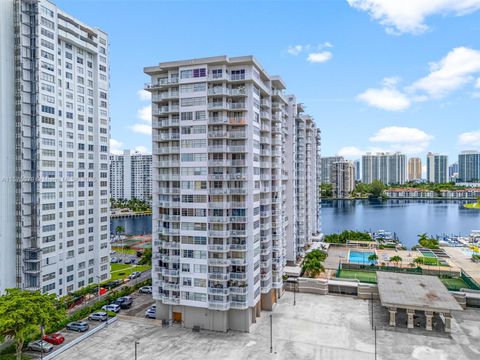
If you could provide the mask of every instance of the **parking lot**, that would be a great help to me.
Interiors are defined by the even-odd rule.
[[[119,315],[124,315],[140,317],[144,317],[145,310],[154,303],[151,294],[142,294],[138,292],[138,291],[130,295],[134,299],[131,308],[125,309],[120,310]],[[52,350],[55,351],[63,347],[67,344],[71,342],[86,333],[83,332],[78,332],[64,329],[58,332],[65,336],[65,341],[60,345],[53,345],[54,349]],[[102,323],[98,321],[92,321],[85,319],[89,325],[89,331],[101,325]],[[33,352],[29,351],[24,353],[26,354],[34,359],[40,359],[42,355],[38,352]],[[76,348],[81,347],[83,342],[75,347]],[[88,342],[88,339],[84,340]]]
[[[394,329],[381,329],[376,332],[377,343],[375,347],[375,334],[371,327],[369,311],[369,302],[353,298],[327,295],[323,296],[303,293],[297,294],[296,306],[293,306],[293,293],[286,292],[273,312],[262,312],[256,323],[252,325],[250,333],[231,332],[223,333],[200,330],[199,334],[179,325],[163,328],[159,320],[151,320],[137,317],[121,316],[117,322],[107,329],[101,331],[56,358],[60,360],[129,360],[134,359],[135,342],[138,341],[138,360],[162,359],[183,360],[227,359],[256,360],[272,359],[371,360],[478,360],[480,356],[480,332],[478,328],[480,312],[477,308],[456,312],[453,316],[451,336],[440,336],[417,332],[398,331]],[[272,316],[273,352],[270,354],[270,313]]]

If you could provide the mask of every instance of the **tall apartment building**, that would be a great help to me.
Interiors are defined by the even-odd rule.
[[[331,180],[331,171],[332,165],[334,162],[343,161],[345,157],[341,156],[331,156],[327,157],[321,157],[320,161],[321,163],[321,183],[324,184],[329,184]]]
[[[197,326],[208,329],[223,331],[230,329],[247,331],[262,309],[270,310],[282,293],[283,266],[286,262],[286,232],[295,220],[287,208],[295,197],[291,190],[294,183],[288,176],[294,169],[289,161],[295,157],[287,151],[287,144],[294,133],[289,116],[295,114],[283,92],[285,85],[279,77],[269,75],[252,56],[233,57],[219,56],[208,58],[168,62],[144,69],[151,79],[145,88],[152,93],[153,137],[153,296],[157,301],[157,318],[181,321],[188,327]],[[311,142],[305,139],[305,167],[318,163]],[[318,174],[308,176],[314,169],[304,168],[306,181],[310,187]]]
[[[422,163],[421,158],[417,157],[413,157],[408,159],[408,180],[411,181],[420,180],[422,177]]]
[[[133,199],[137,199],[142,200],[151,204],[152,194],[152,155],[136,153],[131,154],[130,150],[124,150],[123,155],[110,155],[110,193],[112,198],[117,200],[124,199],[128,200]]]
[[[351,196],[351,192],[355,189],[355,168],[354,164],[350,161],[342,160],[344,161],[333,162],[331,170],[331,179],[333,198],[347,198]]]
[[[1,186],[3,204],[2,209],[0,290],[12,286],[62,295],[87,285],[107,279],[109,275],[109,189],[108,168],[109,159],[108,66],[108,38],[104,32],[86,25],[67,14],[47,0],[7,0],[0,3],[1,49],[0,73],[1,125],[1,165],[2,175],[13,180]]]
[[[354,164],[355,172],[355,181],[360,182],[361,180],[361,162],[360,160],[356,160],[352,163]]]
[[[458,162],[449,165],[448,170],[448,177],[449,181],[451,181],[456,182],[459,176],[459,166]]]
[[[448,157],[445,155],[436,154],[429,152],[427,155],[427,162],[426,166],[427,172],[427,181],[433,183],[448,183]]]
[[[362,182],[369,184],[374,180],[379,180],[388,185],[393,184],[401,184],[405,183],[406,169],[406,155],[397,152],[395,153],[375,153],[377,154],[368,153],[362,156]]]
[[[458,167],[459,165],[458,173],[459,181],[464,182],[480,182],[480,152],[471,150],[469,151],[463,151],[459,154],[458,159]]]

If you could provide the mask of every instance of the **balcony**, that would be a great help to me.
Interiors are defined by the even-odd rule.
[[[229,222],[236,223],[243,223],[247,221],[247,218],[244,216],[232,216],[229,218]]]
[[[218,116],[214,117],[210,117],[208,118],[209,124],[221,124],[228,123],[229,118],[226,116]]]
[[[230,245],[228,244],[210,244],[208,245],[208,249],[209,251],[220,252],[228,252],[230,248]]]
[[[227,145],[214,145],[212,146],[208,146],[208,151],[211,152],[218,152],[223,153],[228,152],[229,148]]]
[[[161,270],[161,274],[164,276],[178,277],[179,275],[179,270],[176,270],[163,268]]]
[[[245,118],[241,117],[231,117],[228,119],[228,123],[231,125],[247,125],[247,120]]]
[[[230,273],[209,273],[208,275],[208,279],[210,280],[221,281],[228,281],[230,278]]]
[[[236,153],[242,153],[247,152],[246,146],[244,145],[237,145],[233,146],[229,146],[229,152]]]
[[[211,188],[207,191],[209,191],[209,194],[214,195],[228,195],[229,193],[229,189],[225,188]]]
[[[212,131],[208,132],[208,137],[213,138],[225,138],[229,137],[229,134],[225,131]]]
[[[246,244],[230,244],[230,251],[246,251]]]
[[[213,258],[209,258],[208,260],[208,264],[211,266],[230,266],[230,260],[228,259]]]
[[[248,307],[246,300],[245,302],[235,301],[231,301],[230,304],[230,308],[237,309],[247,309]]]
[[[229,310],[230,308],[230,303],[228,302],[213,301],[209,301],[208,304],[209,309],[220,310]]]
[[[225,96],[229,94],[229,92],[227,88],[223,87],[214,87],[208,89],[208,95],[211,96],[219,95],[220,96]]]
[[[246,108],[246,104],[243,102],[236,102],[232,103],[227,104],[230,105],[227,107],[231,110],[245,110]]]
[[[180,256],[176,255],[163,255],[160,257],[163,262],[174,263],[179,262],[180,260]]]
[[[218,237],[228,237],[230,234],[228,230],[209,230],[208,233],[209,236]]]
[[[229,108],[228,104],[225,102],[209,102],[208,105],[208,109],[225,109],[225,110]]]
[[[227,216],[209,216],[208,219],[209,222],[212,223],[229,223],[229,217]]]
[[[234,139],[245,139],[247,137],[246,132],[242,131],[233,131],[229,132],[229,138]]]
[[[236,266],[246,266],[247,264],[247,260],[244,258],[231,258],[230,261],[231,265]]]
[[[263,119],[270,120],[271,118],[271,113],[266,111],[261,111],[260,114],[260,118]]]
[[[178,297],[176,297],[162,296],[162,302],[165,304],[169,304],[173,305],[180,304],[180,298]]]
[[[246,230],[230,230],[230,235],[233,236],[246,236],[247,234],[246,235]]]
[[[217,295],[227,296],[230,292],[230,288],[225,288],[221,287],[215,288],[217,287],[208,287],[208,294]]]
[[[243,287],[231,286],[230,289],[230,293],[233,294],[242,294],[240,295],[246,294],[248,293],[248,289],[247,287]]]
[[[176,283],[163,282],[162,287],[163,290],[167,290],[178,291],[179,289],[179,285],[180,284]]]

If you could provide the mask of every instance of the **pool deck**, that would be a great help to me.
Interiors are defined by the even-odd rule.
[[[471,257],[467,255],[463,252],[462,248],[452,247],[442,247],[445,251],[450,257],[449,262],[455,264],[459,267],[463,269],[469,275],[478,283],[480,283],[480,263],[475,263],[471,261]]]

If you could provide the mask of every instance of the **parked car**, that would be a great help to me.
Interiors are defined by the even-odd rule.
[[[139,277],[141,274],[141,272],[132,272],[129,276],[130,279],[133,279]]]
[[[156,308],[154,307],[150,307],[150,308],[146,310],[145,315],[146,318],[155,319],[156,319]]]
[[[38,340],[30,342],[27,346],[27,349],[30,351],[36,351],[40,352],[47,353],[53,350],[53,345],[43,340]]]
[[[152,294],[152,286],[144,286],[139,289],[139,293],[150,294]]]
[[[105,311],[109,311],[117,313],[120,311],[120,307],[119,305],[114,303],[115,304],[103,305],[101,309]]]
[[[115,280],[113,281],[112,281],[106,284],[105,285],[104,287],[110,290],[111,289],[117,287],[123,283],[123,281],[121,280]]]
[[[112,257],[110,261],[112,263],[117,263],[121,262],[121,260],[115,257]]]
[[[92,313],[89,317],[89,320],[98,321],[106,321],[108,318],[108,314],[105,312],[94,312],[96,313]]]
[[[65,339],[63,335],[59,333],[55,333],[51,334],[48,334],[43,337],[43,340],[49,343],[54,345],[58,345],[62,344],[65,340]]]
[[[125,296],[117,299],[117,300],[113,303],[118,305],[123,309],[127,309],[131,307],[133,303],[133,298],[130,296]]]
[[[134,264],[136,260],[134,259],[136,258],[125,258],[124,260],[124,264]]]
[[[72,322],[68,324],[67,323],[66,329],[68,330],[80,332],[84,332],[88,330],[89,329],[89,325],[87,322],[83,321],[79,321],[77,322]]]

